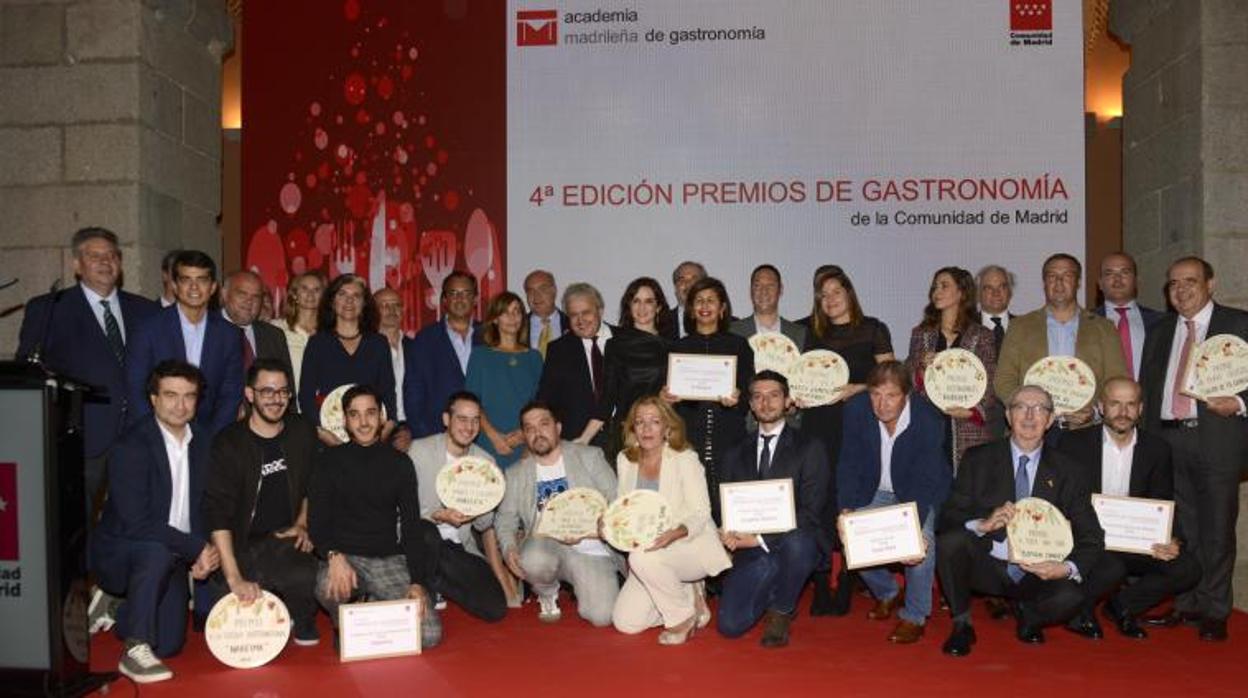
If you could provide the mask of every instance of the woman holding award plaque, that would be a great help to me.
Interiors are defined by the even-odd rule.
[[[623,415],[628,414],[634,403],[643,396],[657,394],[662,388],[669,350],[666,324],[671,324],[670,310],[662,288],[654,278],[641,277],[628,284],[620,303],[619,324],[606,344],[604,355],[605,373],[605,400],[610,414]],[[610,461],[622,447],[622,429],[617,429],[609,436],[607,457]]]
[[[482,404],[481,429],[476,442],[492,456],[499,467],[505,469],[517,460],[523,452],[524,437],[519,424],[519,409],[535,396],[542,369],[542,355],[529,346],[529,324],[526,320],[523,303],[516,293],[505,291],[492,298],[487,310],[483,334],[483,346],[470,356],[465,381],[465,389],[479,396]]]
[[[934,275],[929,291],[929,302],[924,310],[922,322],[912,330],[907,361],[917,393],[925,394],[925,373],[938,353],[954,348],[964,349],[975,355],[983,365],[985,375],[983,396],[974,407],[946,407],[942,410],[946,416],[955,473],[962,456],[967,449],[992,439],[988,418],[991,410],[999,409],[992,390],[985,389],[992,385],[997,357],[993,334],[977,320],[975,279],[968,270],[951,266],[939,269]]]
[[[849,381],[838,394],[835,402],[821,406],[798,405],[802,410],[802,431],[823,440],[831,467],[830,488],[824,514],[825,527],[839,548],[839,542],[836,536],[836,467],[842,443],[843,406],[848,399],[866,390],[866,378],[876,363],[894,359],[890,330],[882,321],[865,315],[851,280],[839,266],[831,266],[815,276],[814,283],[814,302],[803,352],[822,349],[833,351],[845,361],[849,370]],[[848,612],[851,589],[848,574],[842,566],[835,599],[830,594],[830,584],[820,578],[824,574],[816,573],[814,599],[811,610],[814,615],[842,615]]]
[[[662,624],[664,628],[657,640],[662,645],[682,645],[695,631],[708,625],[711,616],[700,581],[730,567],[732,563],[718,537],[711,517],[704,468],[686,441],[683,423],[670,406],[653,395],[636,400],[623,422],[624,448],[617,457],[618,497],[643,488],[659,492],[665,500],[675,527],[660,534],[649,548],[629,553],[629,574],[617,598],[613,613],[613,623],[620,632],[634,634]]]
[[[724,452],[745,437],[748,401],[741,399],[754,373],[753,352],[746,339],[729,332],[731,307],[725,287],[718,279],[707,277],[694,282],[687,292],[684,325],[688,335],[673,343],[672,354],[701,355],[728,357],[735,360],[735,379],[731,393],[720,395],[715,399],[684,397],[670,389],[673,380],[670,358],[661,394],[663,400],[675,405],[675,410],[685,423],[690,443],[704,467],[714,518],[718,522],[718,462]]]

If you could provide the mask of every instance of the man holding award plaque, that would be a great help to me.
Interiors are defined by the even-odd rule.
[[[877,528],[896,531],[896,539],[886,541],[880,533],[867,550],[878,555],[880,566],[869,565],[876,560],[854,561],[862,578],[878,601],[867,617],[886,621],[902,603],[903,595],[888,564],[898,560],[897,550],[913,546],[920,547],[920,554],[899,560],[905,564],[904,606],[898,610],[899,622],[887,638],[894,644],[911,644],[921,639],[930,612],[936,560],[934,534],[936,511],[949,492],[953,472],[943,417],[924,398],[912,395],[909,369],[899,361],[886,361],[876,365],[867,377],[868,394],[855,396],[846,404],[844,436],[837,473],[838,504],[842,517],[837,523],[846,552],[857,552],[855,529],[847,524],[845,515],[855,511],[895,507],[897,519]],[[907,509],[893,506],[907,502],[916,504],[918,521],[904,520],[913,514]],[[921,541],[913,534],[921,528]]]
[[[1174,529],[1174,482],[1170,447],[1160,436],[1136,429],[1142,406],[1140,386],[1127,377],[1116,377],[1107,382],[1100,399],[1100,409],[1104,417],[1104,428],[1066,433],[1058,446],[1080,465],[1089,481],[1097,514],[1106,533],[1106,552],[1089,572],[1084,587],[1084,602],[1079,615],[1067,626],[1074,632],[1095,639],[1103,634],[1093,612],[1096,603],[1106,594],[1114,591],[1129,574],[1139,578],[1116,593],[1105,603],[1104,612],[1124,636],[1142,640],[1147,635],[1135,619],[1168,597],[1191,590],[1200,580],[1200,568],[1194,556],[1182,547],[1178,529]]]
[[[1212,641],[1226,640],[1226,621],[1232,609],[1231,579],[1235,564],[1240,472],[1248,457],[1248,422],[1244,422],[1248,390],[1233,390],[1194,399],[1190,382],[1199,345],[1207,338],[1227,334],[1248,340],[1248,312],[1216,303],[1213,299],[1215,283],[1213,266],[1198,257],[1185,257],[1172,263],[1167,274],[1167,296],[1176,313],[1165,316],[1146,337],[1141,377],[1147,411],[1143,429],[1158,434],[1171,445],[1174,460],[1176,504],[1189,551],[1201,562],[1202,580],[1193,592],[1181,595],[1176,602],[1176,614],[1156,620],[1167,625],[1181,621],[1200,624],[1200,638]]]
[[[556,623],[561,617],[557,596],[561,580],[571,584],[577,599],[578,614],[593,625],[603,627],[610,625],[619,589],[617,572],[622,571],[619,558],[600,538],[596,531],[586,531],[581,537],[557,539],[537,534],[539,517],[552,497],[571,489],[584,488],[595,490],[609,501],[616,496],[617,479],[599,448],[560,440],[561,426],[550,407],[534,400],[521,410],[520,420],[529,454],[506,471],[506,491],[495,517],[495,528],[503,556],[512,573],[532,586],[540,602],[539,620]]]
[[[787,378],[775,371],[759,371],[748,385],[749,405],[759,428],[723,454],[720,496],[723,501],[721,541],[732,554],[732,566],[723,583],[716,627],[725,637],[740,637],[764,617],[763,647],[785,647],[798,599],[807,579],[830,549],[831,541],[821,523],[830,474],[825,448],[818,439],[807,437],[784,421],[790,393]],[[755,492],[760,487],[773,487],[779,482],[786,497],[768,498]]]
[[[1006,400],[1011,437],[981,445],[968,451],[960,467],[952,491],[943,508],[937,550],[937,571],[954,621],[953,630],[941,649],[947,654],[958,656],[968,655],[977,638],[971,622],[970,603],[972,591],[1015,599],[1017,621],[1016,638],[1025,643],[1043,643],[1042,627],[1069,620],[1077,611],[1084,598],[1078,584],[1103,552],[1104,535],[1092,506],[1086,478],[1075,463],[1059,452],[1044,446],[1046,432],[1054,420],[1052,399],[1042,388],[1024,385]],[[1042,531],[1045,537],[1073,539],[1073,548],[1065,559],[1015,563],[1011,560],[1042,559],[1035,551],[1010,549],[1005,530],[1018,513],[1015,503],[1025,499],[1040,499],[1053,505],[1061,516],[1039,522],[1050,530]]]
[[[1083,361],[1094,373],[1099,389],[1110,377],[1128,374],[1116,327],[1103,317],[1080,306],[1077,299],[1082,270],[1080,262],[1070,254],[1058,253],[1049,257],[1042,267],[1045,301],[1044,307],[1013,319],[1002,344],[994,381],[995,394],[1004,402],[1023,385],[1027,372],[1037,361],[1048,356],[1073,356]],[[1078,410],[1059,416],[1061,428],[1081,428],[1092,423],[1094,415],[1093,404],[1089,403]]]

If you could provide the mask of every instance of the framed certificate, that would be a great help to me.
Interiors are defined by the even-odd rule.
[[[1174,501],[1092,494],[1092,505],[1105,532],[1105,550],[1151,555],[1153,544],[1165,544],[1171,541],[1174,510]]]
[[[847,569],[855,569],[878,566],[923,557],[926,553],[916,504],[911,502],[901,504],[860,510],[840,515],[837,525],[841,534]]]
[[[683,399],[717,401],[723,397],[731,395],[737,387],[736,380],[737,357],[728,355],[711,355],[674,353],[669,355],[668,365],[667,388],[671,394]]]
[[[722,530],[748,534],[782,533],[796,528],[795,502],[792,478],[777,479],[719,484],[720,494]]]
[[[341,661],[346,662],[421,654],[420,614],[417,601],[409,599],[400,600],[346,604],[339,606],[339,656]]]

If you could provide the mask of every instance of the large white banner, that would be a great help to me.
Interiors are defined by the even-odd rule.
[[[577,279],[594,282],[607,297],[608,319],[615,323],[619,296],[627,282],[640,275],[656,276],[670,293],[671,268],[681,259],[699,260],[728,286],[736,315],[749,315],[748,276],[754,265],[770,261],[782,270],[786,287],[781,312],[793,319],[811,311],[811,273],[822,263],[840,264],[853,279],[866,312],[889,324],[898,354],[904,356],[910,329],[920,320],[932,273],[944,264],[975,270],[995,262],[1019,273],[1015,311],[1036,308],[1042,301],[1039,266],[1046,255],[1060,250],[1084,257],[1084,143],[1081,5],[1073,0],[855,0],[640,0],[628,3],[528,0],[509,7],[508,102],[508,247],[510,287],[518,289],[525,273],[538,266],[552,270],[562,286]]]

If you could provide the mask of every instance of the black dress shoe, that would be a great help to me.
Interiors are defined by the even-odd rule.
[[[972,646],[977,640],[974,628],[970,623],[962,622],[955,622],[952,631],[942,646],[942,652],[952,656],[965,656],[970,654]]]
[[[1175,627],[1181,624],[1193,626],[1198,626],[1202,619],[1201,615],[1197,613],[1172,611],[1164,614],[1157,614],[1141,617],[1140,622],[1142,625],[1154,627]]]
[[[1046,641],[1041,628],[1037,626],[1030,625],[1019,622],[1016,631],[1016,636],[1019,641],[1028,644],[1042,644]]]
[[[1089,639],[1098,640],[1103,638],[1103,631],[1099,623],[1091,613],[1081,613],[1066,624],[1066,629],[1074,633]]]
[[[1218,642],[1222,642],[1228,639],[1226,620],[1206,618],[1201,622],[1199,630],[1199,637],[1201,641]]]
[[[1138,623],[1134,617],[1119,607],[1112,598],[1103,607],[1103,614],[1112,621],[1121,635],[1134,639],[1147,639],[1147,633]]]

